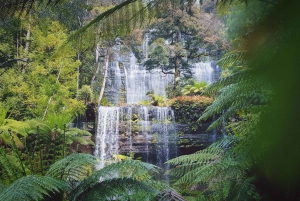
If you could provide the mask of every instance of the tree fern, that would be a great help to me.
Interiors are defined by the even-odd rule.
[[[130,200],[134,201],[147,200],[152,200],[153,198],[158,192],[157,190],[142,182],[131,178],[117,178],[103,181],[92,186],[87,189],[81,194],[75,197],[70,199],[73,201],[83,201],[87,200],[92,201],[99,201],[104,200],[102,201],[115,200]]]
[[[179,187],[179,188],[188,190],[199,185],[203,185],[204,189],[201,195],[199,195],[199,200],[203,199],[204,200],[233,200],[239,198],[243,200],[250,197],[258,198],[258,195],[253,184],[251,184],[252,180],[250,180],[245,173],[245,169],[249,167],[248,160],[244,160],[246,155],[236,155],[244,153],[235,151],[235,145],[245,139],[232,136],[229,136],[214,143],[206,149],[197,152],[193,154],[180,157],[167,161],[175,167],[168,171],[168,173],[174,176],[179,177],[176,181],[174,185]]]
[[[144,191],[147,185],[148,190],[153,189],[149,192],[156,192],[155,188],[157,187],[157,182],[149,182],[153,173],[157,173],[158,169],[157,167],[151,164],[145,163],[138,161],[130,160],[127,160],[116,163],[114,163],[105,167],[104,168],[94,172],[91,176],[82,181],[78,187],[73,190],[70,194],[71,200],[84,200],[86,193],[91,190],[94,192],[94,189],[98,189],[98,186],[108,187],[103,189],[104,193],[115,192],[123,195],[124,191],[130,195],[130,192],[127,192],[127,188],[113,183],[112,181],[117,181],[124,182],[128,182],[128,185],[132,185],[132,192],[136,191],[136,193],[139,192],[135,188],[143,184],[142,191]],[[104,201],[107,196],[102,196]],[[120,188],[118,189],[110,189],[112,188]],[[108,197],[112,194],[107,194]],[[115,194],[116,197],[119,194]],[[107,198],[108,200],[112,198]]]
[[[97,159],[94,155],[86,154],[79,153],[77,154],[72,154],[62,159],[51,165],[49,169],[46,174],[48,176],[64,180],[73,180],[80,181],[87,177],[91,175],[95,165],[97,164]]]
[[[4,147],[0,147],[0,173],[1,171],[0,177],[3,184],[8,185],[21,177],[25,174],[20,164],[20,162],[18,158],[13,155],[12,155],[5,150]]]
[[[186,201],[186,199],[180,195],[178,194],[179,193],[173,190],[166,189],[162,191],[155,197],[155,199],[153,200],[158,201]]]
[[[46,197],[50,195],[50,193],[57,193],[67,189],[69,187],[68,186],[64,181],[55,179],[50,177],[33,175],[23,177],[19,179],[14,182],[0,193],[0,200],[3,201],[29,200],[37,201],[42,200]]]

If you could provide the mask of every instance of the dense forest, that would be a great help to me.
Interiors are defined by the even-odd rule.
[[[0,201],[25,200],[121,200],[167,200],[171,201],[222,200],[300,200],[300,168],[298,123],[300,119],[298,107],[300,100],[299,92],[300,80],[298,48],[300,31],[300,4],[293,0],[150,0],[146,1],[140,0],[0,0],[0,196]],[[114,102],[107,88],[112,81],[108,75],[117,56],[133,54],[138,63],[151,73],[156,70],[171,77],[164,97],[152,91],[146,92],[149,98],[138,103],[144,105],[173,107],[177,115],[176,121],[188,123],[192,132],[209,119],[209,130],[217,129],[223,133],[223,137],[197,152],[170,159],[166,163],[171,167],[164,173],[169,179],[167,183],[161,175],[163,170],[153,164],[142,162],[133,156],[116,155],[117,162],[105,161],[106,167],[97,168],[100,159],[92,151],[95,144],[95,133],[69,126],[74,120],[84,116],[87,109],[97,110],[99,106],[126,105],[126,96],[122,95]],[[209,59],[214,60],[221,69],[221,75],[217,81],[211,83],[199,82],[193,79],[192,65],[196,62],[203,62]],[[126,64],[117,62],[121,66]]]

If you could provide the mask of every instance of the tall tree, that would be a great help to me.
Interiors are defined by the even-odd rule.
[[[213,51],[220,52],[224,51],[225,44],[221,37],[220,30],[222,24],[219,22],[218,32],[208,31],[207,27],[208,23],[203,19],[207,18],[206,13],[197,5],[186,7],[182,5],[175,5],[170,2],[164,6],[164,12],[159,12],[157,19],[148,29],[147,35],[150,39],[149,55],[145,64],[148,70],[151,70],[157,68],[161,69],[163,73],[170,74],[174,74],[174,87],[176,87],[178,79],[181,73],[182,74],[187,77],[191,76],[190,68],[191,66],[191,62],[201,56],[208,55]],[[210,39],[211,36],[214,36],[214,40]]]

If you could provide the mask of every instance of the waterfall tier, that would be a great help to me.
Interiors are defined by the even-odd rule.
[[[112,107],[104,107],[100,106],[98,112],[98,124],[96,142],[95,155],[101,158],[102,163],[100,168],[104,166],[105,161],[111,160],[114,155],[130,153],[139,155],[142,159],[144,161],[163,167],[166,161],[177,156],[177,145],[174,121],[175,120],[173,111],[168,107],[156,107],[134,106]]]
[[[142,64],[137,63],[135,56],[131,53],[130,55],[126,56],[122,56],[118,58],[118,61],[111,62],[109,66],[108,77],[105,90],[107,96],[110,102],[111,102],[115,105],[122,103],[132,104],[137,103],[140,101],[150,100],[148,96],[147,97],[147,92],[152,91],[157,95],[166,97],[166,92],[165,90],[168,84],[173,82],[174,76],[173,74],[166,74],[162,73],[159,69],[152,70],[151,72],[147,71]],[[193,64],[191,70],[193,74],[193,78],[197,81],[205,81],[208,85],[214,82],[220,77],[220,70],[216,63],[217,62],[199,62]]]

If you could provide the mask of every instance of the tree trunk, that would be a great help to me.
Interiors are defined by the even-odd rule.
[[[109,62],[110,56],[110,47],[107,48],[107,53],[105,59],[104,74],[103,82],[102,85],[99,96],[98,100],[98,104],[99,106],[102,99],[104,92],[106,81],[108,69]]]
[[[42,119],[43,121],[48,111],[49,106],[51,103],[54,93],[53,93],[51,97],[49,99],[43,115]],[[57,76],[56,83],[60,81],[59,80],[61,72],[63,65],[62,63],[61,65]]]
[[[175,61],[175,65],[174,80],[174,88],[176,88],[178,83],[178,79],[180,76],[180,61],[179,57],[176,56]]]
[[[24,59],[27,61],[28,60],[28,56],[30,41],[30,34],[31,36],[30,28],[30,24],[29,22],[27,29],[26,37],[26,41],[24,51]],[[26,69],[27,62],[25,63],[24,62],[21,66],[22,70],[22,73],[25,73]]]
[[[97,44],[96,51],[95,56],[96,54],[96,70],[91,80],[90,85],[91,90],[93,91],[94,85],[95,80],[97,75],[98,75],[100,67],[101,66],[100,63],[99,59],[100,55],[100,51],[99,44]]]
[[[76,94],[78,95],[79,88],[79,84],[80,80],[79,81],[80,77],[79,74],[80,76],[80,66],[78,66],[77,69],[77,79],[76,77],[77,89]],[[80,61],[80,55],[81,54],[77,53],[77,60]]]
[[[175,55],[175,65],[174,80],[174,89],[176,88],[178,83],[178,79],[180,76],[180,55]],[[176,41],[177,43],[180,42],[181,38],[181,31],[179,30],[177,31],[176,32]]]

